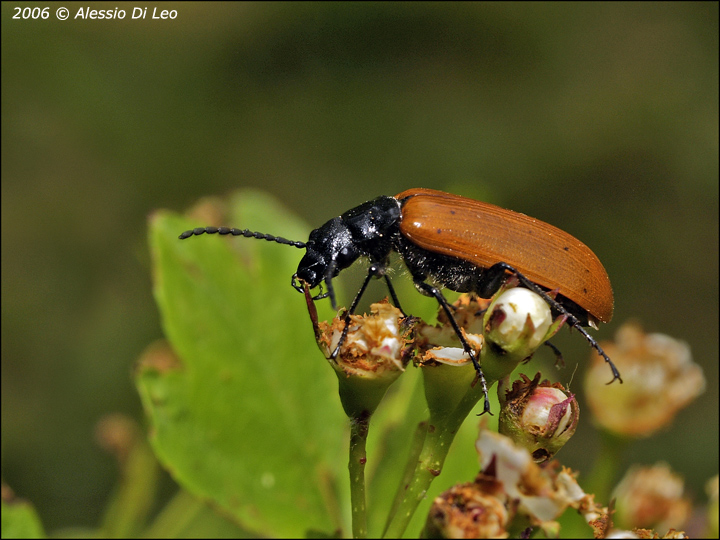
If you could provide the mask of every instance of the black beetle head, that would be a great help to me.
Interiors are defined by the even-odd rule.
[[[296,275],[300,279],[306,282],[312,289],[321,283],[328,265],[322,255],[316,251],[308,248],[306,253],[300,261]]]
[[[350,266],[362,253],[356,246],[352,236],[340,217],[332,219],[319,228],[312,231],[306,244],[306,254],[300,261],[296,276],[306,282],[311,288],[319,285],[323,280],[328,281],[335,277],[342,270]]]
[[[393,248],[393,239],[398,230],[398,223],[401,216],[400,202],[391,197],[379,197],[346,212],[340,216],[332,219],[319,228],[312,231],[305,246],[307,252],[300,262],[295,276],[308,284],[311,288],[319,285],[324,281],[327,286],[326,296],[330,297],[333,307],[336,307],[334,291],[332,285],[332,279],[341,271],[350,266],[361,256],[368,256],[371,261],[384,267],[390,252]]]

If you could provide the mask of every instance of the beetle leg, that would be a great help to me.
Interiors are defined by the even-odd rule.
[[[449,304],[442,294],[439,289],[424,282],[419,280],[415,280],[416,287],[427,295],[432,296],[436,299],[445,312],[466,353],[470,356],[477,375],[475,380],[473,386],[478,379],[480,380],[484,398],[483,412],[480,414],[491,413],[486,380],[474,352],[465,339],[456,321]]]
[[[326,295],[330,297],[331,303],[333,310],[337,310],[336,298],[332,284],[332,278],[335,272],[336,266],[334,261],[329,264],[325,274],[324,280],[327,286],[327,291]]]
[[[301,285],[297,273],[292,275],[291,283],[292,287],[296,289],[298,292],[305,293],[304,285]],[[322,287],[322,283],[319,284],[320,292],[316,295],[311,298],[314,301],[320,300],[325,298],[329,296],[329,293],[323,292]]]
[[[483,269],[476,286],[476,293],[482,298],[490,298],[498,291],[505,281],[507,271],[517,274],[517,271],[506,263],[501,262],[493,265],[488,268]]]
[[[507,271],[515,275],[523,286],[539,295],[554,309],[567,316],[567,320],[570,326],[578,330],[605,361],[609,366],[613,374],[613,378],[608,384],[618,380],[622,383],[622,379],[615,365],[595,340],[583,327],[579,320],[559,303],[542,289],[513,267],[506,263],[500,262],[487,269],[483,277],[489,272],[492,280],[500,270]]]
[[[556,357],[556,361],[555,364],[558,369],[565,366],[564,359],[562,353],[555,345],[548,341],[544,341],[544,345],[550,348],[553,352]]]
[[[333,361],[339,353],[341,347],[345,340],[346,339],[350,324],[350,316],[354,314],[360,299],[364,293],[369,283],[371,278],[380,274],[381,270],[379,266],[372,264],[369,269],[368,273],[363,283],[355,297],[349,309],[345,314],[344,319],[344,328],[337,345],[330,357]]]
[[[401,312],[404,317],[408,316],[404,311],[401,306],[395,291],[387,274],[385,274],[384,277],[390,294],[393,301],[394,306],[398,308]]]
[[[297,290],[299,292],[304,293],[304,289],[302,285],[297,282],[298,278],[298,274],[296,272],[292,277],[291,282],[291,286]]]

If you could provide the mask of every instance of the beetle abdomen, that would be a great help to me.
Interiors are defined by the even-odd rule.
[[[508,263],[533,282],[550,290],[558,289],[561,294],[574,302],[600,321],[610,322],[613,312],[613,293],[607,273],[599,260],[587,246],[569,234],[540,220],[486,203],[438,191],[423,189],[412,189],[395,196],[403,203],[400,233],[413,244],[425,250],[468,262],[481,269],[487,268],[498,262]]]

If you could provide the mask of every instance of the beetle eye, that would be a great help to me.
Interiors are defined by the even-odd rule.
[[[308,251],[304,257],[301,260],[298,267],[297,274],[298,278],[308,283],[311,288],[317,286],[322,279],[326,266],[325,261],[313,251]]]

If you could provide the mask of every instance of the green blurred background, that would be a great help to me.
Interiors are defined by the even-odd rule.
[[[718,469],[718,3],[257,4],[170,3],[157,6],[178,11],[176,20],[129,20],[134,4],[52,4],[49,20],[13,20],[16,8],[45,4],[2,3],[2,476],[17,493],[35,503],[47,528],[95,524],[118,475],[113,459],[94,444],[94,425],[105,414],[118,411],[143,419],[130,371],[143,348],[162,334],[151,290],[145,219],[155,208],[185,209],[203,195],[224,195],[241,186],[266,189],[314,226],[370,198],[415,187],[437,188],[491,202],[546,220],[583,240],[603,260],[616,294],[615,320],[595,334],[605,340],[626,320],[637,317],[646,327],[688,341],[709,382],[706,394],[678,416],[671,430],[633,446],[626,462],[669,461],[701,500],[704,481]],[[587,420],[560,456],[564,464],[586,472],[599,439]],[[577,362],[582,372],[590,352],[581,337],[565,333],[556,340],[570,366],[557,376],[568,381]],[[127,11],[125,20],[73,20],[80,5],[98,9],[118,7]],[[58,22],[54,11],[64,5],[72,18]]]

